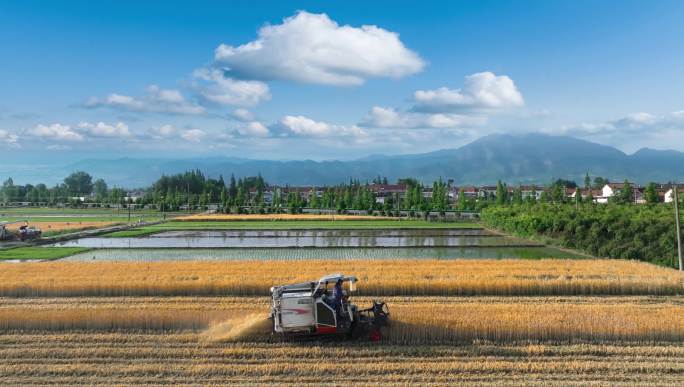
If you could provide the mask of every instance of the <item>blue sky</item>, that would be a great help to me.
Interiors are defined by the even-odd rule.
[[[486,134],[537,132],[581,137],[632,152],[642,147],[684,150],[684,1],[431,1],[258,2],[242,2],[10,1],[0,3],[0,151],[10,157],[29,154],[32,160],[75,160],[90,157],[173,157],[228,156],[270,159],[348,159],[373,154],[416,153],[459,146]]]

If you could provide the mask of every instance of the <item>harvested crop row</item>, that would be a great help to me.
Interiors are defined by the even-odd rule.
[[[50,334],[0,334],[0,383],[4,385],[49,384],[59,383],[66,384],[195,384],[199,381],[206,384],[223,385],[231,383],[259,385],[319,385],[335,377],[343,378],[346,383],[370,385],[442,384],[468,382],[480,385],[495,381],[506,384],[559,385],[596,383],[601,384],[637,384],[678,385],[684,375],[684,346],[678,344],[665,346],[567,345],[514,345],[414,346],[343,344],[238,343],[202,343],[198,334],[131,334],[127,333],[93,334],[76,333],[60,335]],[[340,363],[333,363],[330,359],[339,359]]]
[[[574,304],[571,299],[548,300],[544,303],[516,303],[512,300],[501,299],[496,303],[486,300],[482,302],[449,302],[447,297],[444,303],[422,303],[419,298],[414,301],[392,303],[392,326],[384,333],[387,342],[416,345],[442,343],[460,343],[481,340],[500,342],[575,342],[579,341],[598,342],[676,342],[684,340],[684,305],[670,302],[638,304],[632,300],[605,302],[596,298],[593,303]],[[247,301],[242,304],[236,303],[233,308],[204,310],[188,303],[186,308],[167,308],[164,300],[147,300],[157,307],[133,308],[115,304],[93,305],[82,302],[71,308],[40,308],[37,299],[33,304],[4,307],[0,310],[0,331],[28,330],[49,331],[87,330],[92,331],[140,330],[151,331],[185,330],[204,331],[208,341],[261,341],[270,339],[270,325],[267,320],[267,305]]]
[[[163,296],[268,295],[269,286],[316,279],[325,274],[337,272],[355,274],[360,280],[359,295],[416,295],[420,296],[489,295],[674,295],[684,294],[684,273],[634,261],[612,260],[330,260],[272,261],[234,261],[212,262],[202,261],[162,262],[42,262],[17,265],[5,265],[0,273],[0,296],[24,297],[39,296]]]

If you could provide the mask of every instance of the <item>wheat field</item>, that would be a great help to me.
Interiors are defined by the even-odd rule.
[[[680,344],[642,345],[582,344],[556,345],[525,344],[503,345],[482,343],[454,346],[367,345],[356,343],[301,344],[293,343],[238,343],[202,342],[199,334],[191,332],[38,333],[0,334],[0,385],[86,384],[91,385],[199,385],[268,385],[305,386],[327,384],[337,381],[346,385],[446,385],[450,384],[489,385],[577,386],[602,385],[679,386],[684,374],[684,347]]]
[[[495,342],[565,342],[569,341],[608,342],[622,341],[639,342],[676,342],[684,340],[684,300],[680,297],[588,297],[565,296],[559,297],[389,297],[384,299],[391,307],[392,325],[385,333],[385,340],[392,343],[416,345],[471,342],[475,340],[485,340]],[[151,331],[184,330],[201,331],[222,323],[228,326],[244,322],[244,316],[251,316],[258,320],[266,320],[269,306],[267,298],[257,297],[108,297],[3,299],[0,308],[0,331],[34,330],[61,331],[77,330],[100,331],[132,330]],[[247,337],[236,338],[261,341],[270,339],[269,331],[270,325],[266,324],[265,329]],[[371,298],[360,297],[353,300],[361,307],[371,304]]]
[[[447,384],[564,386],[571,385],[681,385],[684,380],[684,302],[682,273],[638,262],[610,260],[342,260],[310,260],[306,261],[140,262],[38,262],[2,265],[0,272],[0,385],[58,384],[119,385],[151,384],[319,385],[335,380],[348,384],[377,385],[443,385]],[[270,336],[268,288],[273,285],[313,279],[334,271],[358,275],[360,292],[351,299],[363,309],[376,297],[388,302],[392,326],[383,329],[381,343],[328,341],[295,342]]]
[[[482,385],[520,384],[533,385],[680,385],[684,374],[684,301],[680,296],[564,297],[392,297],[385,299],[391,306],[393,326],[386,329],[381,343],[353,342],[299,342],[271,340],[263,325],[257,330],[240,328],[246,318],[257,316],[263,322],[268,301],[262,297],[140,297],[10,298],[0,300],[0,385],[49,384],[173,384],[318,385],[334,380],[366,385],[439,385],[459,383]],[[371,301],[367,297],[355,300],[361,306]]]
[[[339,272],[359,277],[359,295],[395,296],[520,295],[684,295],[684,273],[636,261],[610,260],[508,260],[301,260],[297,261],[269,260],[242,261],[106,262],[37,262],[3,266],[0,272],[0,296],[190,296],[194,295],[213,296],[217,295],[238,296],[268,295],[269,286],[317,279],[326,274]]]
[[[44,232],[51,231],[76,230],[90,228],[100,228],[116,224],[121,222],[103,221],[70,221],[68,222],[56,220],[54,221],[31,221],[29,224],[40,229]],[[19,228],[21,224],[8,225],[8,229],[15,230]]]

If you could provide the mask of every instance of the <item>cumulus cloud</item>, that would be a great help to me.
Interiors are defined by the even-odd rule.
[[[237,119],[241,121],[250,121],[254,120],[254,115],[249,110],[242,108],[238,108],[233,111],[232,116]]]
[[[162,89],[155,85],[152,85],[148,87],[144,96],[138,98],[130,96],[118,94],[111,94],[104,98],[92,97],[82,105],[87,108],[94,108],[107,107],[120,110],[138,112],[170,113],[175,114],[184,114],[193,115],[205,113],[205,108],[189,101],[178,90],[172,89]]]
[[[156,138],[168,138],[173,136],[176,134],[176,130],[172,125],[168,124],[158,127],[154,127],[149,130],[153,137]]]
[[[120,138],[125,137],[131,137],[132,135],[129,130],[128,125],[122,122],[118,122],[114,124],[108,124],[103,122],[99,122],[94,124],[87,122],[82,122],[78,124],[78,128],[84,131],[93,137],[116,137]]]
[[[10,147],[19,147],[19,136],[11,133],[6,130],[0,129],[0,144],[4,144]]]
[[[256,121],[252,121],[243,126],[239,127],[237,131],[240,135],[244,136],[253,137],[266,137],[270,135],[270,132],[268,128],[260,122]]]
[[[191,129],[189,130],[183,131],[180,136],[182,138],[187,141],[192,142],[199,142],[205,137],[206,133],[203,131],[199,129]]]
[[[520,107],[524,105],[524,99],[512,79],[505,75],[498,76],[491,72],[481,72],[466,76],[463,89],[452,89],[445,87],[432,90],[419,90],[414,93],[415,111],[432,112],[460,111],[476,109],[500,109]]]
[[[241,106],[253,106],[258,104],[263,101],[267,101],[271,99],[270,91],[268,85],[261,81],[249,80],[238,80],[225,76],[224,71],[219,69],[198,69],[192,74],[195,80],[194,87],[197,94],[204,100],[213,104]]]
[[[324,14],[313,14],[301,11],[294,16],[284,19],[282,24],[265,26],[260,29],[256,40],[235,47],[222,43],[215,51],[215,66],[226,70],[230,76],[245,79],[272,80],[276,79],[307,83],[334,85],[361,85],[367,78],[378,77],[398,78],[421,71],[425,65],[423,60],[414,52],[406,48],[399,38],[399,34],[371,25],[356,27],[345,25],[341,26]]]
[[[27,131],[28,134],[35,137],[60,141],[84,141],[84,136],[73,129],[70,125],[55,124],[47,125],[40,124]]]
[[[320,121],[316,121],[304,116],[288,116],[282,118],[280,122],[281,126],[285,129],[285,133],[298,136],[313,137],[351,136],[359,137],[363,137],[368,134],[359,127],[355,125],[349,126],[335,125]]]
[[[486,122],[486,117],[455,114],[429,113],[402,112],[391,108],[379,107],[377,106],[372,108],[368,115],[364,119],[361,124],[363,126],[381,128],[454,128],[466,126],[479,126]]]
[[[464,128],[484,125],[488,121],[488,117],[500,110],[523,106],[524,102],[523,98],[512,79],[504,75],[498,76],[490,72],[480,72],[465,77],[464,87],[460,89],[451,89],[444,87],[432,90],[419,90],[414,93],[413,104],[410,108],[403,110],[377,106],[372,108],[363,120],[360,125],[367,127],[384,128],[428,128],[445,129]]]
[[[642,136],[646,136],[664,132],[684,131],[684,111],[676,111],[663,115],[655,115],[650,113],[642,112],[633,113],[617,119],[599,122],[584,122],[577,124],[564,126],[557,128],[543,128],[542,132],[553,134],[557,134],[589,137],[593,136],[612,135],[631,135],[638,134]]]

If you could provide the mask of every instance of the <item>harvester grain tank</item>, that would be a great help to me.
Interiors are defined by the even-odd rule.
[[[358,338],[367,337],[374,341],[380,339],[380,328],[389,325],[389,312],[386,303],[374,300],[372,306],[366,309],[360,309],[354,304],[350,302],[350,293],[356,291],[357,278],[353,276],[346,276],[342,274],[333,274],[322,277],[319,280],[287,285],[275,286],[271,288],[272,303],[270,317],[272,321],[272,333],[286,336],[345,336],[351,338]]]

